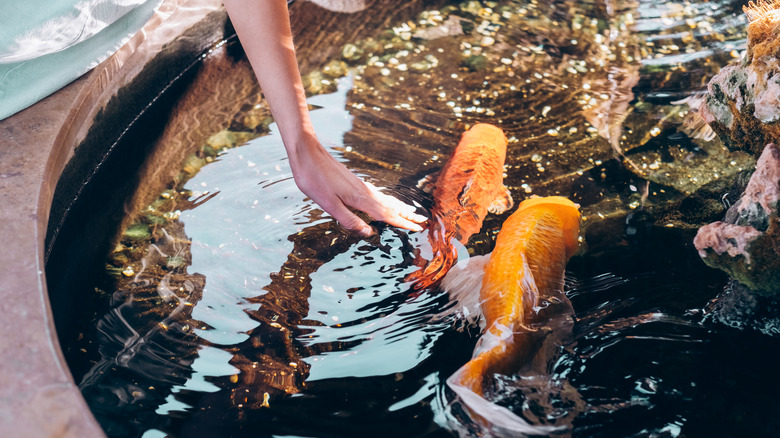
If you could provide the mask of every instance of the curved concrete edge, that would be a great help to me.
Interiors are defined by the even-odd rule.
[[[45,274],[45,264],[50,220],[59,221],[78,191],[60,190],[59,179],[69,180],[68,176],[84,177],[82,170],[94,168],[111,144],[94,147],[95,126],[110,126],[121,131],[144,107],[143,98],[134,97],[141,91],[153,97],[211,46],[225,37],[226,16],[220,0],[164,0],[157,13],[142,30],[115,54],[93,70],[44,100],[0,122],[0,240],[5,245],[0,254],[0,423],[0,437],[88,437],[105,435],[83,399],[64,359],[54,324]],[[429,7],[444,0],[412,0],[398,4],[393,0],[373,0],[371,6],[392,11],[386,16],[378,15],[370,8],[359,14],[324,14],[322,8],[291,7],[291,20],[296,40],[310,43],[296,47],[302,73],[322,63],[345,43],[392,19],[411,19],[425,3]],[[76,188],[85,181],[67,181]],[[126,107],[123,97],[134,101]]]
[[[177,40],[188,39],[186,46],[191,60],[223,36],[225,16],[219,0],[165,0],[156,14],[145,27],[114,55],[90,72],[44,100],[0,122],[0,240],[4,245],[4,251],[0,252],[0,407],[0,436],[31,437],[88,437],[105,435],[88,408],[65,362],[54,327],[44,272],[44,243],[54,190],[65,166],[89,131],[93,120],[122,89],[144,73],[145,69]],[[193,38],[192,28],[207,27]]]

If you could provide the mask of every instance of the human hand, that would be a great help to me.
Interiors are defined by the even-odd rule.
[[[352,208],[363,212],[375,219],[402,228],[414,231],[422,231],[420,224],[427,218],[415,213],[415,208],[391,196],[384,194],[371,184],[361,180],[326,151],[316,139],[312,138],[291,149],[289,155],[295,181],[300,190],[346,228],[357,232],[364,236],[371,236],[373,229],[349,209]]]
[[[329,154],[316,138],[308,113],[306,98],[297,65],[288,15],[287,4],[285,0],[265,1],[222,0],[254,70],[277,125],[289,157],[295,181],[300,190],[345,227],[366,236],[373,234],[372,228],[350,210],[352,208],[366,213],[376,220],[414,231],[422,231],[420,224],[427,219],[414,213],[414,208],[390,196],[384,194],[361,180]]]

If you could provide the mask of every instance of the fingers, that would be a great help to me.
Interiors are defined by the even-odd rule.
[[[418,232],[423,230],[421,223],[425,222],[428,218],[415,213],[415,208],[403,202],[392,196],[383,193],[369,183],[365,183],[366,191],[351,197],[340,198],[335,202],[320,205],[325,210],[345,228],[356,232],[365,237],[372,235],[374,230],[348,208],[352,208],[365,212],[374,219],[401,228]]]
[[[381,192],[374,186],[362,180],[337,161],[317,143],[311,154],[293,154],[291,160],[295,181],[301,191],[309,197],[343,226],[364,236],[369,236],[374,233],[371,227],[350,209],[361,211],[375,219],[397,227],[413,231],[422,231],[420,224],[428,219],[416,213],[414,207]]]
[[[352,231],[356,232],[362,236],[367,237],[373,234],[373,228],[355,214],[337,197],[336,199],[331,201],[321,200],[318,204],[329,214],[343,227]]]
[[[392,196],[382,193],[375,187],[369,186],[374,194],[385,207],[391,210],[404,219],[405,219],[418,224],[425,222],[427,218],[416,213],[416,209],[414,206],[407,204]]]
[[[369,189],[375,205],[361,208],[362,210],[371,215],[374,219],[382,221],[394,226],[414,231],[422,231],[421,223],[425,222],[427,218],[416,213],[414,207],[403,202],[392,196],[381,193],[378,188],[367,182],[365,184]]]
[[[413,207],[407,205],[393,197],[384,194],[380,198],[380,203],[382,207],[381,213],[374,218],[395,226],[417,232],[422,231],[421,223],[426,221],[425,217],[415,213]]]
[[[344,212],[339,212],[338,216],[335,214],[332,215],[342,226],[359,234],[364,237],[370,237],[373,233],[373,228],[366,223],[356,215],[347,209],[344,209]]]

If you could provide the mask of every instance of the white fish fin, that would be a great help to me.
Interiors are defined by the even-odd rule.
[[[417,188],[421,189],[424,193],[430,194],[434,192],[435,182],[438,176],[439,172],[434,172],[420,179],[417,184]]]
[[[475,346],[472,356],[474,358],[485,352],[492,350],[497,347],[504,346],[502,350],[506,348],[505,345],[512,342],[513,334],[513,330],[505,325],[497,322],[494,322],[488,330],[484,330],[482,335]]]
[[[686,104],[689,109],[688,113],[684,117],[682,125],[677,129],[693,139],[701,139],[705,141],[711,141],[716,137],[716,133],[712,129],[708,123],[702,118],[699,109],[706,99],[707,94],[701,93],[694,93],[686,98],[676,101],[670,103],[677,105]]]
[[[511,192],[508,188],[504,186],[505,191],[498,196],[488,208],[488,212],[495,214],[501,214],[507,211],[513,207],[514,203]]]
[[[480,293],[485,267],[490,258],[490,254],[486,255],[474,256],[460,261],[453,266],[441,281],[441,288],[449,293],[450,301],[454,304],[436,317],[441,318],[453,315],[470,325],[479,321],[484,331],[484,323],[481,318]]]
[[[511,436],[548,435],[556,431],[560,431],[564,427],[548,426],[537,426],[531,424],[505,407],[492,403],[459,383],[460,380],[459,375],[463,369],[462,367],[446,380],[447,384],[461,400],[470,412],[470,415],[479,417],[487,422],[490,426],[491,432],[501,433],[502,437],[506,433],[511,433]]]
[[[306,0],[328,10],[335,12],[348,13],[352,13],[361,11],[367,8],[365,0]]]

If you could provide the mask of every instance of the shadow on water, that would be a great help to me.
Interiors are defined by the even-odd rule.
[[[576,312],[574,329],[543,377],[497,376],[487,397],[536,423],[560,425],[573,436],[667,436],[768,435],[778,427],[774,397],[777,331],[774,302],[749,297],[701,262],[691,243],[697,225],[722,215],[722,206],[689,205],[699,192],[712,191],[750,165],[750,158],[730,153],[691,116],[693,105],[677,102],[704,88],[707,79],[744,49],[744,22],[736,2],[536,2],[454,2],[345,46],[340,58],[307,75],[312,118],[321,143],[356,173],[425,210],[431,201],[415,187],[417,180],[441,167],[466,126],[483,120],[502,126],[510,140],[504,177],[517,203],[532,195],[566,195],[581,204],[584,218],[582,251],[568,264],[566,292]],[[63,342],[71,368],[92,410],[110,436],[452,436],[484,433],[468,419],[444,381],[470,358],[480,330],[433,317],[449,307],[447,295],[435,287],[413,299],[403,279],[414,270],[415,251],[425,252],[426,233],[409,233],[374,223],[378,234],[364,240],[339,228],[296,188],[278,132],[254,86],[232,90],[245,103],[240,114],[218,114],[231,122],[185,162],[186,177],[178,177],[150,204],[124,219],[113,249],[105,264],[110,281],[92,283],[98,302],[110,302],[106,310],[87,308],[94,326]],[[481,231],[459,250],[461,258],[489,253],[506,214],[488,216]],[[198,120],[171,126],[198,127]]]

